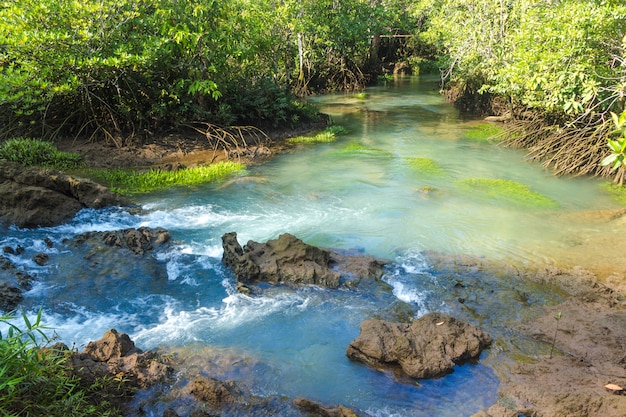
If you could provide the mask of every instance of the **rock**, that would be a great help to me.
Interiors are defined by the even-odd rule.
[[[353,411],[343,406],[333,407],[325,407],[317,403],[307,399],[302,398],[294,399],[294,402],[299,409],[304,412],[311,416],[320,417],[357,417],[358,415]]]
[[[44,266],[49,259],[49,255],[48,255],[44,253],[38,253],[34,255],[33,260],[36,264],[40,266]]]
[[[422,379],[442,376],[452,372],[455,365],[478,358],[481,351],[491,343],[490,337],[480,330],[453,317],[439,313],[430,313],[408,324],[397,323],[378,320],[365,320],[361,325],[360,335],[348,346],[347,355],[350,359],[360,361],[378,369],[390,369],[412,378]]]
[[[218,410],[237,402],[243,396],[233,382],[221,381],[213,378],[197,377],[189,383],[185,390],[188,393],[192,395],[212,410]]]
[[[237,236],[235,232],[224,234],[222,240],[224,252],[222,260],[225,265],[232,268],[238,281],[245,283],[267,282],[273,284],[310,284],[337,289],[342,283],[342,279],[381,278],[386,261],[371,257],[344,255],[306,244],[291,234],[283,234],[277,239],[262,243],[250,241],[242,248],[237,240]]]
[[[141,227],[137,229],[132,228],[114,231],[100,232],[87,232],[80,235],[75,238],[72,243],[78,245],[88,244],[94,247],[94,251],[100,251],[102,244],[111,248],[122,248],[127,249],[137,255],[142,255],[170,241],[170,234],[166,229],[160,228],[155,228]]]
[[[80,210],[84,208],[101,208],[109,206],[122,206],[131,205],[130,201],[113,193],[105,187],[90,180],[76,178],[51,169],[39,168],[25,168],[18,164],[6,161],[0,161],[0,223],[8,226],[13,224],[19,227],[30,228],[41,226],[52,226],[60,224],[70,219]]]
[[[137,389],[151,386],[164,379],[169,373],[172,368],[155,352],[150,351],[146,352],[137,349],[127,334],[120,334],[114,328],[105,333],[100,340],[89,343],[84,351],[72,355],[71,360],[74,371],[84,383],[91,384],[99,378],[108,377],[114,377],[124,381],[124,385],[119,387],[122,395],[128,395]]]
[[[2,311],[9,312],[15,310],[16,308],[23,300],[22,290],[3,281],[0,285],[0,310]]]

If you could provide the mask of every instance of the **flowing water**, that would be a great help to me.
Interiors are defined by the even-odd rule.
[[[139,347],[175,349],[197,367],[211,367],[224,378],[235,379],[259,396],[279,395],[309,398],[329,405],[340,404],[377,416],[469,416],[497,401],[498,379],[490,365],[498,358],[498,348],[485,351],[479,364],[459,366],[452,375],[415,384],[400,383],[390,376],[346,359],[345,348],[358,334],[361,320],[387,312],[398,300],[409,303],[418,317],[429,311],[455,312],[499,338],[507,339],[507,320],[518,316],[516,300],[475,303],[478,315],[467,314],[451,297],[452,283],[429,267],[423,251],[467,254],[520,263],[550,262],[594,237],[612,233],[593,223],[572,219],[572,214],[616,207],[593,179],[555,178],[535,164],[524,162],[524,153],[465,138],[476,121],[463,119],[438,93],[436,79],[405,78],[389,85],[369,89],[364,100],[350,95],[330,95],[314,98],[321,108],[349,132],[334,143],[303,146],[293,153],[280,155],[267,164],[249,168],[244,177],[226,184],[172,189],[136,198],[145,210],[135,215],[119,210],[83,210],[74,220],[60,227],[32,230],[9,229],[0,239],[0,245],[23,246],[27,253],[48,252],[51,261],[41,268],[26,256],[11,258],[37,277],[37,283],[26,295],[25,308],[33,313],[42,307],[44,319],[66,344],[80,347],[112,327],[129,334]],[[394,291],[268,288],[261,296],[251,297],[236,293],[233,274],[221,264],[221,235],[235,230],[242,244],[250,239],[263,242],[288,231],[312,245],[348,249],[394,260],[384,277]],[[154,270],[133,262],[92,265],[62,242],[85,231],[118,229],[143,226],[166,227],[176,244],[156,254],[161,269]],[[557,208],[535,208],[471,191],[461,185],[468,178],[504,179],[516,181],[554,201]],[[442,167],[436,174],[420,171],[410,164],[410,158],[430,158]],[[542,289],[533,289],[537,303],[558,301],[557,297]],[[497,284],[499,291],[513,295],[520,283]],[[218,369],[219,358],[229,358],[227,367]],[[467,279],[486,280],[474,271]],[[46,236],[55,243],[51,249],[43,242]]]

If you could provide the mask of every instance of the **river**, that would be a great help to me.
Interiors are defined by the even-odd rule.
[[[514,263],[551,263],[586,257],[595,263],[600,255],[585,245],[599,238],[613,239],[615,231],[578,214],[618,207],[599,186],[600,180],[585,178],[557,178],[537,164],[527,163],[523,152],[471,139],[466,134],[479,122],[464,118],[438,94],[437,79],[412,77],[368,89],[364,98],[341,94],[313,98],[323,111],[349,132],[333,143],[302,146],[261,166],[250,167],[243,178],[231,183],[170,189],[135,198],[145,211],[133,214],[118,209],[81,211],[73,221],[58,227],[29,230],[11,229],[0,238],[0,245],[23,246],[27,254],[48,253],[51,261],[40,267],[27,256],[11,259],[36,276],[38,282],[26,295],[24,307],[33,314],[42,307],[44,320],[64,343],[80,348],[112,327],[129,334],[141,349],[166,348],[194,358],[236,357],[231,368],[218,370],[221,377],[235,379],[260,396],[279,395],[308,398],[327,404],[342,404],[374,416],[468,416],[496,402],[499,381],[491,365],[499,358],[499,348],[487,349],[478,364],[460,366],[448,376],[415,384],[398,382],[392,376],[349,361],[344,353],[348,344],[358,335],[360,321],[383,313],[400,300],[411,305],[416,317],[433,310],[456,314],[501,339],[496,346],[507,346],[507,318],[517,316],[515,301],[480,302],[479,318],[469,314],[450,298],[451,283],[430,268],[423,251],[461,253]],[[235,230],[242,244],[250,239],[262,242],[288,232],[313,245],[358,251],[394,260],[384,277],[394,291],[267,288],[262,296],[250,297],[236,293],[233,274],[221,264],[221,235]],[[80,233],[141,226],[164,227],[171,232],[175,245],[155,255],[163,269],[155,272],[133,262],[92,265],[62,243]],[[537,207],[466,187],[468,178],[511,180],[550,200],[549,206]],[[559,301],[549,290],[533,288],[536,303]],[[410,162],[424,157],[437,163],[435,171],[421,170]],[[603,263],[622,262],[621,254],[604,253]],[[503,291],[514,291],[520,283],[512,282]],[[47,236],[55,244],[50,248],[43,241]]]

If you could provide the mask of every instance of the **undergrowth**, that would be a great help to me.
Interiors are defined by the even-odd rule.
[[[108,187],[113,191],[120,194],[128,195],[144,193],[179,185],[193,185],[223,180],[235,173],[245,169],[245,165],[229,161],[225,161],[205,166],[200,166],[192,168],[187,168],[174,171],[154,170],[143,172],[125,169],[92,169],[81,171],[82,175],[87,176]]]
[[[83,166],[83,162],[78,154],[59,151],[55,145],[48,141],[20,137],[7,140],[0,145],[0,159],[16,162],[28,167],[33,166],[45,167],[60,170],[75,169]]]
[[[45,334],[40,312],[33,323],[22,313],[23,326],[14,325],[17,316],[8,314],[0,316],[0,326],[3,330],[0,334],[0,412],[3,417],[38,416],[60,417],[117,416],[122,414],[99,394],[97,402],[91,399],[92,390],[102,387],[81,387],[80,380],[73,374],[69,361],[70,351],[49,347],[51,340]]]

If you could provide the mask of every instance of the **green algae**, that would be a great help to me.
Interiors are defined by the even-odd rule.
[[[510,203],[521,206],[531,208],[541,208],[545,209],[558,207],[558,203],[551,199],[538,193],[534,192],[524,185],[511,180],[495,179],[473,178],[457,182],[461,188],[483,197],[506,203]]]
[[[626,206],[626,187],[621,186],[617,184],[609,182],[603,182],[600,186],[616,201],[621,204]]]
[[[409,165],[416,171],[421,174],[427,176],[441,176],[446,174],[446,171],[435,161],[431,159],[427,158],[419,157],[414,158],[407,158],[406,160]]]
[[[488,141],[493,140],[494,137],[500,134],[504,131],[501,126],[490,123],[482,123],[469,128],[464,134],[464,138],[475,141]]]
[[[357,141],[351,141],[341,148],[333,152],[334,155],[342,156],[359,155],[363,155],[383,157],[389,158],[392,157],[392,154],[386,151],[376,148],[366,146]]]

